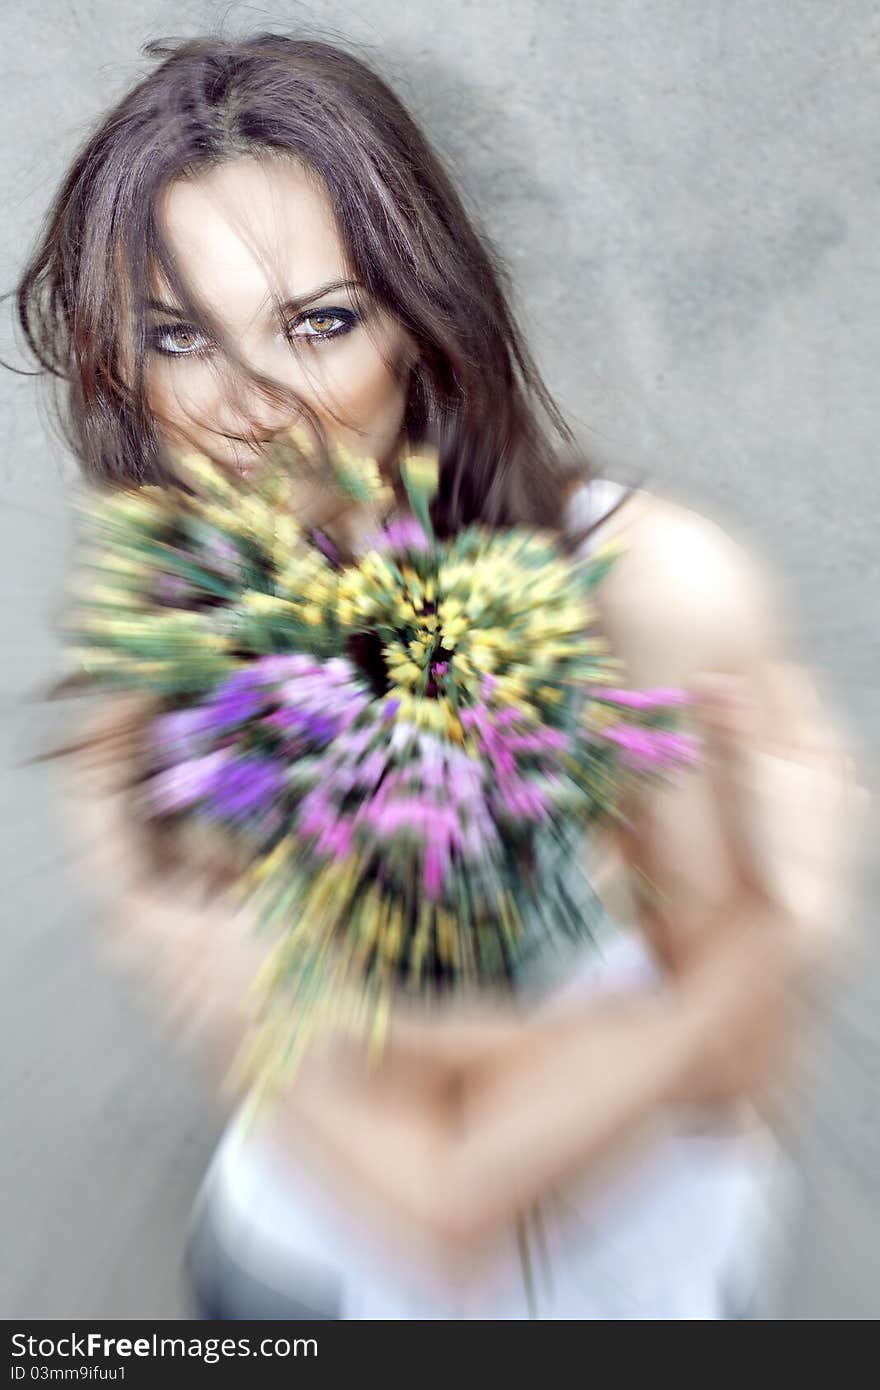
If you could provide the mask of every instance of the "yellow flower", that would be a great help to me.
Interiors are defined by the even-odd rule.
[[[451,707],[447,703],[446,712],[446,734],[452,741],[460,745],[464,743],[464,730],[460,720]]]
[[[291,842],[287,839],[282,839],[271,852],[255,862],[250,871],[252,881],[256,884],[283,867],[289,859],[291,848]]]
[[[400,462],[401,470],[406,472],[414,484],[420,488],[430,488],[436,490],[439,474],[439,455],[435,449],[420,453],[405,453],[401,458]]]
[[[388,904],[374,885],[363,893],[360,902],[360,908],[358,918],[358,936],[363,947],[372,948],[376,943],[379,937]]]
[[[388,914],[387,919],[380,937],[380,944],[383,955],[389,960],[396,960],[399,956],[403,942],[404,926],[402,912],[396,905],[392,905]]]
[[[99,564],[100,568],[119,574],[140,577],[146,576],[147,566],[141,561],[119,553],[109,551],[94,558],[93,563]]]
[[[408,686],[412,686],[422,679],[423,673],[422,669],[410,661],[405,660],[394,665],[390,673],[395,682],[400,682]]]
[[[307,459],[312,459],[316,452],[314,442],[305,427],[300,424],[295,424],[286,431],[296,451],[301,454]]]
[[[610,728],[620,721],[621,717],[620,712],[607,705],[597,701],[589,700],[584,707],[582,721],[586,727],[598,730]]]
[[[117,589],[87,579],[86,583],[72,583],[71,590],[87,602],[118,608],[124,605],[127,608],[140,606],[140,600],[131,592],[121,588]]]
[[[441,601],[438,607],[438,613],[444,625],[452,622],[458,619],[463,613],[463,604],[458,598],[448,598]]]
[[[289,559],[291,553],[302,539],[301,529],[290,515],[285,513],[277,514],[272,554],[272,558],[280,569]]]
[[[280,613],[286,610],[291,611],[294,606],[290,599],[256,590],[245,590],[241,597],[241,606],[260,614]]]
[[[525,681],[521,675],[510,673],[496,676],[496,691],[499,696],[509,702],[513,702],[524,697],[527,689]]]
[[[230,481],[217,466],[206,456],[197,452],[189,452],[178,458],[181,472],[197,482],[211,494],[230,502],[235,496],[235,489]]]
[[[156,522],[162,520],[167,514],[167,501],[160,490],[145,486],[137,489],[128,489],[114,493],[100,499],[94,510],[98,520],[112,522],[117,521],[142,523],[148,521]]]
[[[442,626],[442,638],[443,646],[453,651],[457,645],[459,640],[467,631],[467,621],[460,620],[455,623]]]
[[[419,702],[415,698],[409,691],[402,689],[395,689],[388,698],[398,700],[397,718],[404,720],[413,720],[415,711]]]
[[[389,666],[393,667],[410,660],[409,654],[399,641],[392,640],[387,643],[385,650],[385,658]]]
[[[457,964],[459,957],[459,943],[457,925],[456,921],[448,912],[438,907],[436,911],[436,937],[438,953],[441,959],[448,964]]]
[[[138,636],[146,630],[144,623],[118,617],[101,617],[96,614],[86,614],[83,619],[89,632],[98,636],[103,635],[112,637]]]

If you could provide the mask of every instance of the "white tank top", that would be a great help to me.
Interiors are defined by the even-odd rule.
[[[790,1166],[767,1129],[719,1126],[685,1134],[669,1126],[598,1182],[590,1177],[567,1188],[562,1199],[544,1205],[547,1274],[536,1268],[534,1313],[547,1319],[712,1319],[724,1317],[724,1300],[749,1294],[795,1185]],[[363,1213],[353,1209],[291,1150],[282,1155],[255,1130],[244,1134],[241,1110],[228,1125],[209,1168],[195,1214],[209,1201],[214,1234],[236,1265],[278,1290],[294,1288],[320,1306],[322,1289],[342,1288],[343,1319],[519,1319],[531,1316],[514,1234],[490,1271],[469,1289],[444,1283],[395,1244]],[[594,997],[614,991],[660,987],[663,980],[647,947],[632,926],[618,920],[621,932],[600,948],[586,946],[577,967],[553,998]],[[571,523],[578,528],[604,515],[622,495],[620,484],[598,478],[571,499]],[[607,534],[602,524],[586,542],[591,547]]]

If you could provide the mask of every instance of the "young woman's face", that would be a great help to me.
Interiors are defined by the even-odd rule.
[[[332,204],[323,186],[291,162],[242,158],[190,179],[177,180],[166,190],[160,211],[170,248],[188,285],[212,311],[248,365],[305,398],[317,412],[330,440],[385,463],[400,445],[409,365],[416,359],[415,343],[396,320],[368,303],[369,327],[360,319],[351,290],[339,283],[349,278]],[[193,447],[245,473],[259,466],[261,444],[296,419],[296,408],[272,401],[253,384],[232,373],[221,348],[183,316],[163,280],[154,277],[152,295],[168,308],[151,306],[148,314],[147,399],[168,448]]]

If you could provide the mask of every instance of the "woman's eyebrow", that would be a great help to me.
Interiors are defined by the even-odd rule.
[[[361,282],[355,279],[340,278],[326,282],[302,294],[284,301],[281,307],[281,313],[297,313],[323,295],[341,289],[351,290],[362,288]],[[156,298],[147,298],[147,308],[158,312],[180,317],[185,313],[181,308]]]
[[[318,298],[326,294],[340,289],[351,290],[363,287],[357,279],[340,278],[326,282],[301,295],[285,300],[281,307],[283,313],[295,313],[300,311]]]
[[[162,313],[181,316],[183,311],[176,306],[155,298],[147,298],[146,305],[147,308]]]

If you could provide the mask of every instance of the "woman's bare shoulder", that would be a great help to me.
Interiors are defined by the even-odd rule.
[[[605,539],[620,541],[624,549],[600,588],[598,600],[604,630],[616,652],[626,661],[633,683],[677,683],[702,670],[745,672],[781,648],[778,620],[781,607],[776,579],[760,558],[712,517],[660,495],[637,488],[609,519],[604,530]]]

